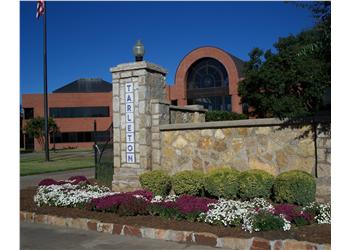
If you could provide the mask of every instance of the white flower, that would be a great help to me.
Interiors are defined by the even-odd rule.
[[[316,211],[316,214],[314,218],[318,224],[331,224],[331,205],[328,203],[323,204],[321,203],[313,202],[308,205],[304,207],[303,206],[303,211],[310,210]]]
[[[165,197],[163,197],[159,195],[155,196],[151,201],[151,203],[167,202],[171,201],[175,201],[178,197],[177,195],[169,195]]]
[[[94,198],[102,197],[108,195],[115,193],[110,192],[110,189],[106,187],[95,186],[87,184],[81,185],[75,185],[68,183],[67,184],[59,185],[39,186],[36,194],[34,197],[34,201],[38,206],[47,205],[51,206],[74,207],[90,202]]]

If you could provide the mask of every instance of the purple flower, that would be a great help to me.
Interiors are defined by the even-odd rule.
[[[38,186],[45,186],[56,185],[59,183],[55,180],[50,178],[46,179],[44,179],[39,182]]]
[[[298,207],[296,205],[290,204],[278,204],[274,206],[274,214],[277,215],[283,214],[288,221],[291,221],[295,218],[299,216],[300,216],[300,211],[298,211]]]
[[[98,198],[92,199],[91,203],[96,209],[100,210],[111,209],[115,209],[119,207],[119,206],[123,204],[125,205],[135,203],[136,200],[141,200],[138,198],[134,196],[136,195],[140,195],[146,198],[147,200],[148,201],[152,199],[153,195],[152,193],[144,190],[137,190],[137,191],[122,193],[115,194],[102,197]],[[149,202],[144,201],[147,203]]]
[[[139,190],[138,190],[130,192],[126,192],[126,194],[135,195],[140,195],[144,197],[148,200],[150,200],[148,201],[152,200],[153,196],[153,193],[147,190],[141,189]]]
[[[181,212],[185,214],[197,212],[205,212],[209,211],[208,204],[217,202],[217,200],[213,199],[199,197],[187,195],[182,195],[184,196],[180,196],[175,202],[175,205]]]
[[[147,214],[147,208],[150,202],[147,200],[141,199],[134,196],[133,191],[128,193],[122,193],[110,195],[98,198],[92,199],[91,206],[98,210],[113,212],[117,212],[119,215],[124,216],[136,215],[143,214]]]
[[[87,178],[88,177],[82,176],[73,176],[71,177],[67,180],[71,181],[71,184],[76,185],[80,183],[81,182],[85,182],[89,184],[89,182]]]
[[[306,220],[306,221],[311,222],[314,218],[314,216],[310,213],[305,211],[301,211],[300,216]]]

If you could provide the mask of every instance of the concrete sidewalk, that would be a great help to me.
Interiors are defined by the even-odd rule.
[[[56,180],[60,180],[67,179],[72,176],[79,175],[83,175],[87,177],[88,178],[93,178],[95,169],[93,168],[86,168],[84,169],[80,169],[64,171],[48,173],[33,175],[24,176],[20,177],[20,189],[26,188],[28,187],[35,186],[43,179],[47,178],[51,178]]]
[[[137,237],[113,235],[109,234],[90,231],[84,231],[75,229],[71,229],[49,225],[26,223],[21,221],[20,230],[20,249],[25,250],[41,249],[45,250],[49,249],[53,250],[72,249],[80,250],[87,249],[97,249],[140,250],[156,250],[160,249],[173,250],[177,249],[200,250],[210,250],[219,249],[213,247],[198,245],[190,245],[182,243],[148,239],[137,238]]]

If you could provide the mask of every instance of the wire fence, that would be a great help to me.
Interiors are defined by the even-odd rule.
[[[95,169],[95,179],[104,184],[110,187],[112,182],[113,176],[114,169],[113,165],[113,124],[111,124],[109,128],[105,131],[96,131],[96,123],[94,123],[94,147]]]

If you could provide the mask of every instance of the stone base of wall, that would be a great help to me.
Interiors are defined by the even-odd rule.
[[[128,168],[122,167],[124,168],[115,168],[112,184],[112,191],[117,192],[123,192],[134,191],[138,189],[141,189],[141,185],[139,181],[139,177],[144,171],[143,169],[137,168]]]
[[[120,235],[126,235],[152,239],[163,240],[195,244],[204,245],[208,245],[213,247],[246,250],[275,250],[279,249],[290,250],[307,250],[311,249],[318,250],[331,250],[331,244],[318,244],[302,241],[292,240],[288,239],[284,240],[267,240],[262,238],[254,237],[249,239],[228,237],[219,237],[213,233],[168,230],[143,227],[109,223],[104,223],[97,220],[84,218],[67,218],[50,215],[34,214],[36,213],[20,211],[20,220],[23,221],[32,223],[47,224],[84,230],[90,230],[104,233]]]
[[[320,177],[316,179],[316,200],[319,202],[331,202],[331,177]]]

